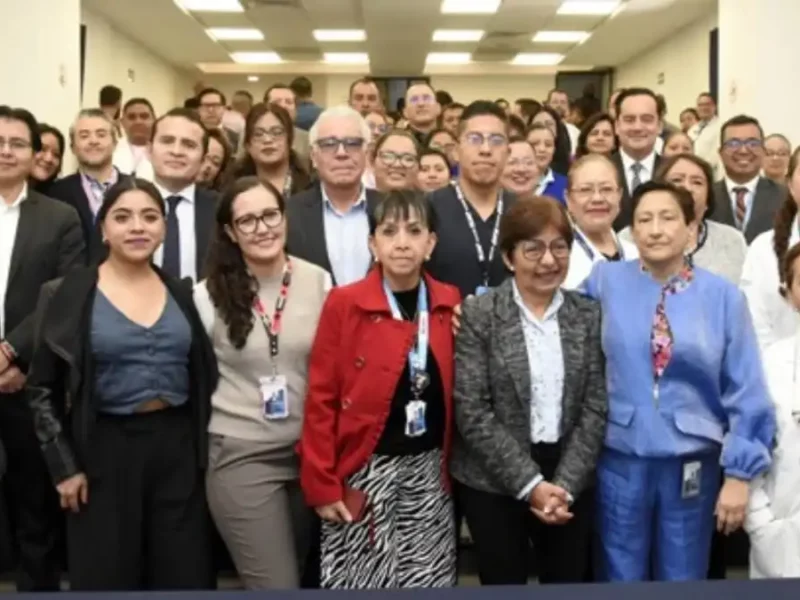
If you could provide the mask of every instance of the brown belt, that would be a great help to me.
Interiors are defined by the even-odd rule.
[[[159,399],[154,399],[143,402],[136,406],[134,412],[139,414],[144,413],[150,413],[159,411],[167,409],[171,407],[169,403],[163,400]]]

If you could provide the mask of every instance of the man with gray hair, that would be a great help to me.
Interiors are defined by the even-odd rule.
[[[367,147],[370,140],[370,129],[363,117],[355,110],[345,105],[324,110],[311,128],[309,135],[312,161],[319,175],[319,182],[310,189],[291,198],[287,203],[288,237],[287,241],[290,253],[322,267],[330,272],[336,285],[344,285],[364,278],[371,264],[371,255],[368,247],[369,217],[380,199],[378,193],[364,188],[362,178],[367,162]]]
[[[75,208],[81,220],[85,243],[88,249],[93,246],[95,234],[95,217],[102,204],[106,191],[120,179],[120,173],[113,164],[113,158],[117,143],[117,135],[115,124],[102,109],[85,109],[80,111],[69,131],[70,145],[78,163],[78,172],[56,182],[49,192],[52,197],[61,200]]]

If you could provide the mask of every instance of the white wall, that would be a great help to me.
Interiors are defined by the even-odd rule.
[[[182,106],[184,101],[191,93],[192,77],[157,57],[144,47],[121,33],[102,17],[84,8],[81,12],[81,20],[87,29],[85,73],[82,104],[86,107],[97,106],[99,90],[105,85],[116,85],[123,90],[123,100],[135,97],[145,97],[152,102],[158,115],[176,106]],[[54,48],[48,43],[48,48]]]
[[[668,118],[676,122],[683,108],[695,107],[697,95],[709,89],[709,32],[717,26],[718,18],[716,10],[673,35],[635,59],[617,67],[614,87],[644,86],[664,95],[668,105],[669,113]],[[659,83],[659,75],[663,73],[663,83]]]

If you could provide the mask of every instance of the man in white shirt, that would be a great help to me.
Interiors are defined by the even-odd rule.
[[[196,188],[195,181],[210,143],[208,133],[194,112],[188,109],[176,108],[167,113],[155,122],[151,147],[151,157],[154,173],[153,183],[161,193],[166,205],[167,217],[167,229],[164,242],[154,255],[154,262],[170,275],[181,278],[190,278],[195,281],[202,279],[208,250],[214,226],[218,195],[214,192]]]
[[[151,181],[153,176],[152,167],[149,156],[149,144],[152,134],[155,112],[150,101],[144,98],[134,98],[127,101],[122,110],[121,122],[124,133],[124,137],[118,143],[113,156],[113,164],[121,173],[138,177]]]
[[[564,91],[556,88],[550,91],[545,104],[556,111],[560,116],[567,130],[570,140],[570,155],[574,155],[578,145],[578,140],[580,133],[580,129],[573,124],[567,121],[570,108],[570,100],[568,94]]]
[[[612,158],[616,165],[621,179],[624,183],[620,213],[614,223],[614,228],[617,232],[630,225],[632,220],[631,196],[638,186],[651,180],[658,166],[659,158],[655,148],[658,137],[662,129],[662,121],[663,115],[660,110],[657,96],[648,88],[629,88],[622,91],[616,99],[615,111],[616,115],[615,127],[619,142],[619,149]]]
[[[720,139],[720,124],[717,114],[717,105],[710,93],[704,92],[697,97],[697,112],[700,119],[689,131],[690,138],[694,141],[694,153],[709,163],[714,171],[715,178],[719,178],[723,174],[719,159]]]

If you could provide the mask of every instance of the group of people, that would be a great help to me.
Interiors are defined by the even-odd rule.
[[[751,540],[751,576],[789,577],[799,574],[795,467],[797,310],[800,304],[797,152],[779,183],[765,175],[766,141],[758,121],[742,114],[716,126],[707,113],[700,129],[717,128],[722,177],[689,146],[670,152],[662,100],[645,87],[616,91],[606,113],[586,114],[555,89],[543,105],[529,99],[459,105],[424,83],[409,86],[401,124],[383,110],[376,83],[361,78],[351,85],[349,105],[314,110],[308,80],[271,88],[256,106],[240,97],[229,109],[221,92],[204,88],[189,104],[157,116],[145,98],[81,111],[68,134],[78,172],[58,179],[65,139],[24,110],[0,106],[0,436],[8,454],[6,481],[20,558],[19,589],[59,588],[57,500],[66,514],[68,582],[73,590],[205,589],[214,587],[213,528],[220,536],[246,589],[455,586],[460,528],[469,529],[482,585],[525,584],[535,559],[540,583],[706,579],[719,540],[745,526]],[[228,111],[244,111],[242,132],[233,129]]]

